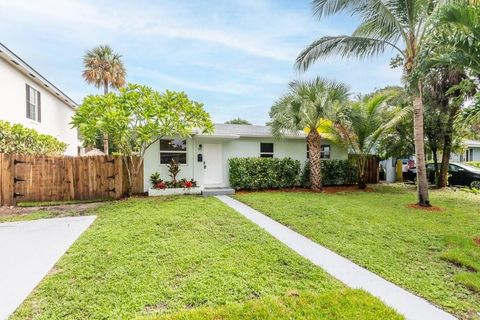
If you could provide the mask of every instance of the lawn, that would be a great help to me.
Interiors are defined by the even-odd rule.
[[[376,186],[373,192],[361,192],[330,194],[279,192],[265,192],[238,194],[237,199],[253,207],[302,234],[401,286],[412,291],[462,318],[471,319],[480,318],[480,248],[473,239],[480,237],[480,196],[460,191],[431,191],[431,199],[433,204],[440,207],[443,211],[426,211],[406,207],[415,202],[415,192],[411,187],[398,186]]]
[[[68,251],[12,317],[12,319],[129,319],[133,318],[202,319],[290,319],[294,317],[300,319],[402,319],[396,313],[371,296],[362,291],[349,289],[248,221],[216,199],[191,197],[135,199],[110,203],[92,210],[98,217],[93,224]]]

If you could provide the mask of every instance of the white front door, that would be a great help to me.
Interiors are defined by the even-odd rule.
[[[204,185],[207,187],[216,187],[223,186],[223,169],[222,148],[222,144],[204,144]]]

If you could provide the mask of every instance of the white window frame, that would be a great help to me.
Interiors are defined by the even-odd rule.
[[[28,99],[26,102],[28,105],[30,114],[26,114],[27,119],[37,122],[41,122],[41,92],[34,87],[27,83],[28,88],[29,90]],[[32,114],[32,110],[33,112],[33,117]]]
[[[323,159],[331,159],[331,157],[332,149],[330,144],[322,144],[320,148],[320,158]],[[326,147],[328,147],[328,157],[325,156],[325,152],[326,153],[324,149]]]
[[[161,158],[162,153],[168,153],[181,154],[185,154],[185,163],[181,163],[180,161],[179,165],[184,166],[188,165],[188,141],[185,139],[165,138],[163,138],[159,140],[160,158],[160,164],[163,165],[168,165],[168,163],[162,163],[162,156]],[[178,140],[185,141],[185,150],[166,150],[162,151],[161,145],[161,141],[171,141],[174,140]]]
[[[260,157],[268,158],[272,158],[274,157],[275,145],[273,142],[260,142]],[[272,146],[272,152],[262,152],[262,144],[271,144]]]

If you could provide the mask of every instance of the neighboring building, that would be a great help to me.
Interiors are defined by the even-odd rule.
[[[144,165],[144,188],[146,192],[151,186],[149,180],[150,175],[155,172],[159,172],[162,179],[169,180],[167,165],[172,158],[181,164],[179,178],[195,179],[201,187],[229,187],[229,168],[228,159],[236,157],[271,157],[280,158],[289,157],[300,161],[304,165],[307,160],[307,152],[306,135],[302,132],[287,135],[280,139],[273,138],[268,126],[221,124],[215,124],[215,132],[211,134],[194,134],[191,138],[183,139],[163,139],[150,147],[145,154]],[[322,140],[322,159],[348,159],[348,148],[336,145],[327,140]]]
[[[77,104],[59,89],[46,79],[10,50],[0,43],[0,119],[8,121],[13,124],[18,123],[30,128],[32,128],[43,134],[51,135],[68,144],[65,155],[78,155],[81,150],[81,142],[79,141],[77,131],[71,128],[70,122]]]
[[[468,140],[464,140],[464,150],[462,154],[452,154],[451,157],[451,161],[456,162],[461,162],[480,161],[480,141]]]

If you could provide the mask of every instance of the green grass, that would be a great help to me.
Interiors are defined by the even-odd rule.
[[[40,219],[56,217],[57,216],[53,213],[48,211],[36,211],[38,212],[34,212],[26,214],[19,214],[0,216],[0,223],[6,222],[27,221],[35,220]]]
[[[318,320],[325,319],[395,319],[400,317],[393,312],[385,313],[384,309],[378,302],[365,292],[357,290],[342,290],[338,291],[319,294],[305,293],[302,292],[295,295],[276,297],[267,297],[255,300],[251,300],[241,304],[231,304],[221,307],[215,308],[209,307],[183,311],[169,315],[158,317],[146,317],[141,320],[202,320],[209,319],[213,320],[222,319],[239,320],[248,319],[267,320],[314,319]]]
[[[105,199],[91,199],[89,200],[77,200],[55,201],[26,201],[17,203],[18,208],[19,207],[36,207],[55,206],[63,205],[78,204],[82,204],[100,202],[111,201],[113,200]]]
[[[366,192],[331,194],[299,193],[270,193],[266,192],[239,194],[236,198],[267,214],[276,220],[378,274],[422,296],[445,309],[465,318],[477,318],[480,311],[480,248],[474,243],[473,238],[480,236],[480,196],[463,192],[445,191],[431,191],[431,199],[433,204],[445,210],[440,212],[432,212],[409,208],[405,206],[415,202],[415,191],[405,186],[377,186],[374,192]]]
[[[316,300],[324,301],[322,307],[312,310],[313,314],[337,314],[344,318],[356,319],[358,314],[368,315],[372,319],[395,319],[400,317],[376,299],[362,292],[347,289],[340,283],[214,198],[192,197],[173,198],[135,199],[107,204],[94,210],[98,217],[92,225],[77,241],[60,260],[50,274],[39,285],[14,315],[11,319],[125,319],[153,315],[166,315],[193,309],[192,317],[206,311],[225,315],[222,319],[235,319],[240,312],[254,312],[258,309],[280,308],[280,304],[290,305],[289,313],[304,312],[298,308],[298,303],[306,303],[311,309]],[[296,302],[280,298],[296,292],[302,292],[301,299]],[[189,314],[177,316],[188,318]]]

